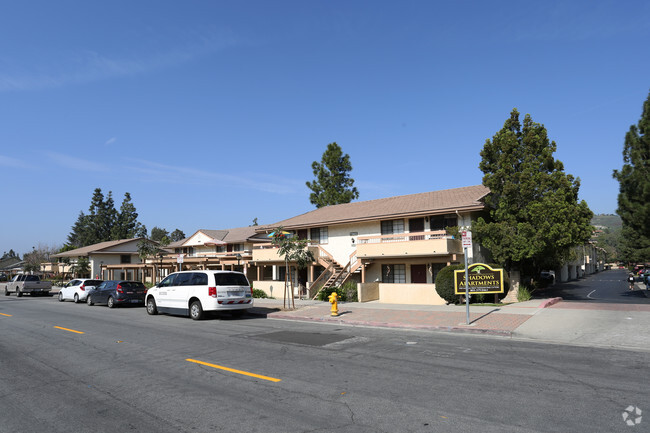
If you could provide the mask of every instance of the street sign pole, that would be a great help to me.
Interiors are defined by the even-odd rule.
[[[469,304],[469,297],[468,278],[469,280],[468,271],[468,249],[466,246],[464,249],[465,272],[465,287],[466,309],[466,324],[470,326]]]

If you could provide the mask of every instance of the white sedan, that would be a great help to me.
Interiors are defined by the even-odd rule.
[[[103,280],[91,279],[73,279],[61,288],[58,295],[58,299],[61,303],[66,300],[73,300],[75,303],[84,302],[87,296],[88,290],[97,286],[103,282]]]

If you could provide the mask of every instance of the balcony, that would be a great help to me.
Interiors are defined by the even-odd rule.
[[[357,257],[361,259],[366,258],[422,257],[439,256],[458,254],[462,253],[461,239],[454,239],[444,231],[435,231],[412,233],[402,233],[390,235],[374,236],[361,236],[358,239],[357,250]]]
[[[275,245],[267,243],[262,244],[254,244],[252,252],[252,261],[257,262],[284,262],[284,257],[279,255],[279,247]],[[316,262],[325,254],[317,244],[309,244],[307,247],[314,257]]]

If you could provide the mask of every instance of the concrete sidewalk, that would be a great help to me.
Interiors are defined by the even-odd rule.
[[[442,306],[389,304],[376,302],[360,303],[339,303],[339,315],[335,317],[331,316],[331,306],[330,302],[312,301],[296,301],[296,310],[283,310],[281,300],[257,299],[252,313],[264,315],[268,318],[352,325],[435,330],[491,334],[509,336],[521,325],[544,308],[558,302],[560,298],[535,300],[516,304],[500,306],[470,306],[470,322],[468,326],[465,306],[450,305]]]
[[[255,306],[250,313],[273,319],[318,322],[342,325],[413,329],[437,331],[483,334],[553,343],[650,351],[650,304],[611,304],[570,301],[563,301],[559,298],[537,299],[525,302],[500,306],[470,306],[470,325],[466,324],[466,306],[449,305],[441,306],[386,304],[377,302],[359,303],[339,303],[339,316],[331,317],[331,306],[328,302],[295,300],[296,310],[283,310],[282,300],[256,299]]]

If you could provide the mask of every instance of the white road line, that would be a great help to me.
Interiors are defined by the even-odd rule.
[[[595,292],[597,290],[592,290],[587,296],[588,298],[593,299],[595,298],[591,298],[591,294]]]

